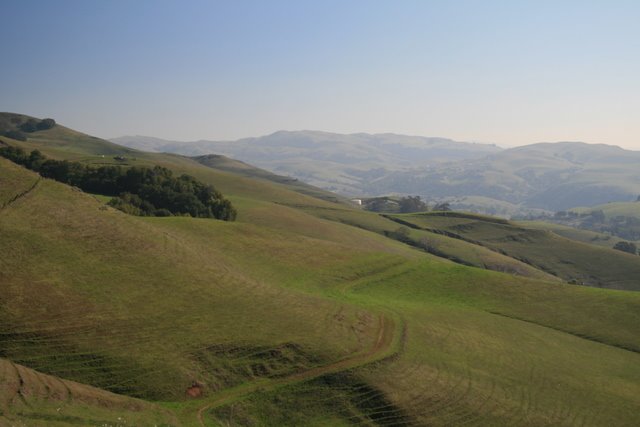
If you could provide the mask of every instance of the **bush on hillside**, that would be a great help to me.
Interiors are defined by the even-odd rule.
[[[35,132],[41,130],[45,130],[50,129],[56,125],[55,120],[48,118],[39,121],[33,118],[29,119],[21,125],[19,127],[21,131],[29,133]]]
[[[621,241],[617,243],[616,243],[613,248],[617,250],[629,253],[636,255],[638,252],[636,245],[634,243],[625,241]]]
[[[434,206],[433,210],[435,211],[444,212],[448,212],[452,210],[449,203],[447,202],[442,202],[444,203],[439,203]]]
[[[37,172],[44,177],[53,179],[80,188],[85,191],[114,197],[110,205],[129,214],[147,216],[189,215],[193,217],[212,218],[233,221],[236,216],[236,211],[229,201],[211,186],[203,183],[188,175],[174,176],[170,170],[159,166],[152,168],[140,167],[124,168],[120,166],[104,166],[96,168],[74,162],[48,159],[36,149],[27,155],[25,151],[19,148],[9,146],[0,148],[0,155]]]
[[[410,230],[407,226],[402,226],[389,233],[388,235],[392,238],[405,243],[411,242],[410,235]]]
[[[420,196],[407,196],[409,197],[404,197],[399,200],[399,204],[400,212],[403,213],[424,212],[428,210],[428,207],[426,203],[422,201]]]
[[[18,130],[7,130],[9,131],[5,131],[3,135],[6,137],[17,140],[22,141],[26,141],[27,139],[26,135],[22,132]]]
[[[34,132],[38,130],[38,121],[34,119],[29,119],[21,125],[20,124],[20,129],[21,131],[29,133]]]
[[[46,118],[42,120],[37,124],[37,130],[47,130],[53,128],[56,124],[55,120],[50,118]]]

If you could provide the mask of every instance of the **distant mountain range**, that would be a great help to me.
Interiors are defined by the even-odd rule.
[[[347,135],[315,131],[281,131],[262,137],[241,139],[236,141],[209,141],[179,142],[141,136],[126,136],[111,140],[121,145],[147,151],[176,153],[192,156],[208,154],[221,154],[243,161],[279,174],[293,176],[310,184],[346,195],[357,196],[365,194],[376,195],[376,191],[366,188],[372,176],[378,178],[391,172],[408,171],[427,165],[484,157],[488,154],[500,152],[500,148],[493,145],[459,142],[442,138],[432,138],[387,134],[372,135],[363,133]]]
[[[574,142],[542,143],[503,150],[495,145],[453,141],[448,139],[385,134],[341,134],[313,131],[281,131],[267,136],[229,141],[210,141],[178,142],[143,136],[128,136],[112,139],[116,144],[147,151],[177,153],[185,155],[222,154],[260,167],[279,174],[292,176],[310,184],[345,195],[355,197],[374,196],[394,193],[419,195],[427,199],[459,199],[466,208],[482,212],[501,213],[507,204],[509,214],[528,212],[533,209],[562,210],[578,206],[590,206],[615,201],[634,201],[640,193],[640,153],[609,145]]]

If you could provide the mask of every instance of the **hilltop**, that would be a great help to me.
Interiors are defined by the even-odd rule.
[[[56,125],[52,128],[31,133],[24,142],[0,136],[4,144],[42,152],[48,157],[91,165],[161,166],[215,186],[238,210],[236,222],[186,217],[134,217],[109,207],[104,195],[86,193],[0,158],[0,292],[0,367],[38,378],[25,384],[74,384],[74,396],[59,413],[58,387],[16,400],[3,396],[0,423],[38,425],[87,425],[97,420],[117,425],[119,418],[179,426],[220,425],[537,425],[634,425],[640,423],[640,293],[606,288],[636,289],[640,258],[580,242],[496,218],[471,215],[414,214],[385,216],[363,211],[337,196],[223,157],[190,158],[173,154],[148,153],[118,146]],[[598,279],[583,286],[566,283],[576,271]],[[5,374],[0,381],[15,383],[15,374]],[[586,269],[598,257],[601,267]],[[99,394],[98,402],[82,397]],[[615,265],[615,271],[595,271]],[[545,250],[559,244],[558,251]]]

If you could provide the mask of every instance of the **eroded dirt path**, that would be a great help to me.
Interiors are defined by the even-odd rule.
[[[265,379],[242,385],[220,392],[197,410],[197,420],[199,426],[206,426],[204,417],[207,411],[233,402],[258,391],[269,391],[277,388],[302,382],[317,378],[327,374],[335,373],[365,365],[385,358],[395,353],[399,344],[399,331],[402,327],[398,320],[394,320],[390,315],[380,314],[378,318],[378,329],[376,339],[373,345],[367,350],[350,357],[325,365],[298,372],[286,377],[275,379]]]
[[[34,190],[35,190],[39,183],[41,182],[42,178],[38,177],[34,183],[28,188],[26,190],[22,191],[4,203],[0,205],[0,210],[7,208],[10,205],[14,203],[22,198],[26,196]]]

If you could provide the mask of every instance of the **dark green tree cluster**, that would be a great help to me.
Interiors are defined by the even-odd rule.
[[[22,132],[18,130],[8,130],[2,133],[2,135],[9,138],[21,141],[26,141],[27,139],[26,135]]]
[[[436,204],[433,209],[434,211],[443,212],[447,212],[452,211],[452,210],[449,203],[447,202],[443,202]]]
[[[366,199],[362,201],[364,209],[371,211],[378,212],[396,213],[397,212],[403,213],[424,212],[428,211],[428,205],[422,200],[420,196],[408,196],[395,200],[389,197],[378,197]]]
[[[153,168],[139,167],[124,168],[120,166],[103,166],[96,168],[75,162],[47,159],[37,149],[28,154],[22,149],[9,146],[0,148],[0,155],[37,172],[44,177],[49,178],[78,187],[85,191],[114,197],[109,204],[125,212],[133,215],[150,216],[188,215],[193,217],[214,218],[233,221],[236,216],[236,211],[228,200],[211,186],[200,182],[188,175],[174,176],[170,170],[159,166]]]
[[[420,196],[406,196],[408,197],[403,197],[399,200],[399,204],[400,212],[403,213],[424,212],[428,210],[428,207],[426,203],[422,201]]]
[[[26,141],[28,136],[24,133],[30,133],[42,130],[52,129],[56,124],[55,120],[50,118],[39,120],[31,118],[20,124],[21,119],[17,118],[12,120],[11,127],[0,130],[1,134],[6,137],[21,141]]]
[[[617,243],[616,243],[613,248],[617,250],[625,252],[636,255],[638,252],[637,246],[634,243],[625,241],[621,241]]]
[[[32,118],[21,124],[19,128],[24,132],[30,133],[33,132],[50,129],[56,125],[55,120],[48,118],[39,121]]]

